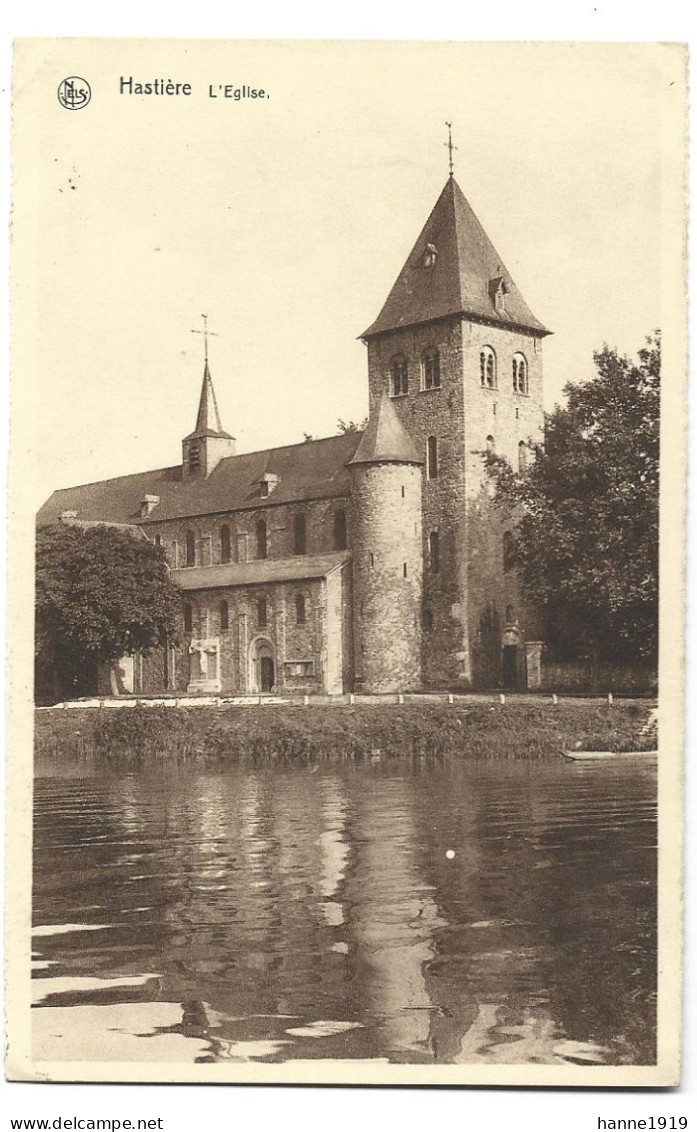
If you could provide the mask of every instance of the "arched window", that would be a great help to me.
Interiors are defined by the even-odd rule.
[[[497,388],[496,361],[496,357],[493,349],[489,346],[485,346],[481,349],[480,356],[480,378],[482,387],[493,389]]]
[[[268,621],[268,609],[266,597],[261,597],[257,599],[257,628],[263,628],[267,627]]]
[[[294,554],[299,555],[304,555],[307,551],[307,543],[306,518],[304,513],[300,513],[295,516],[293,525],[294,541]]]
[[[438,478],[438,445],[436,436],[431,436],[427,438],[426,455],[426,474],[428,479],[431,480]]]
[[[229,630],[229,609],[228,602],[224,600],[221,600],[219,607],[220,631],[223,632]]]
[[[423,612],[423,626],[426,631],[431,631],[433,628],[433,612],[429,609],[425,609]]]
[[[429,565],[431,573],[439,573],[440,567],[439,531],[432,531],[429,535]]]
[[[409,384],[408,363],[406,358],[400,354],[393,358],[390,364],[390,393],[392,397],[407,395],[409,391]]]
[[[334,546],[336,550],[344,550],[347,546],[347,524],[346,513],[344,509],[338,509],[334,515]]]
[[[257,559],[266,559],[268,551],[267,526],[264,520],[260,519],[256,525],[256,555]]]
[[[306,602],[305,595],[301,593],[297,593],[295,598],[296,618],[296,623],[303,626],[306,622]]]
[[[504,572],[509,572],[513,567],[515,563],[515,551],[513,535],[510,531],[505,531],[503,535],[503,564]]]
[[[193,609],[191,603],[185,603],[183,611],[184,621],[184,631],[190,634],[193,630]]]
[[[495,451],[495,440],[493,435],[489,434],[486,438],[486,451],[487,455],[492,455]]]
[[[522,353],[516,353],[513,358],[512,364],[513,378],[513,391],[520,394],[528,394],[528,371],[526,359]]]
[[[194,532],[190,530],[186,530],[186,566],[191,567],[195,565],[195,539]]]
[[[430,349],[423,354],[422,359],[422,390],[439,389],[441,384],[440,369],[440,362],[438,350],[434,349]]]
[[[229,563],[231,560],[231,546],[230,529],[228,525],[223,525],[220,530],[220,559],[221,563]]]
[[[528,454],[527,447],[524,441],[522,439],[518,445],[518,469],[521,473],[525,471],[527,467],[527,458]]]

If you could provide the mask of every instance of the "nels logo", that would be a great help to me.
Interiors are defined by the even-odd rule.
[[[58,100],[63,107],[70,110],[78,110],[87,106],[91,99],[91,89],[89,83],[83,78],[76,76],[71,76],[64,79],[58,87]]]

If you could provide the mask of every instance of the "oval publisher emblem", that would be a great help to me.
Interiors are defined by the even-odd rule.
[[[70,110],[78,110],[87,106],[91,99],[91,89],[89,83],[83,78],[76,76],[71,76],[64,79],[58,87],[58,100],[63,107]]]

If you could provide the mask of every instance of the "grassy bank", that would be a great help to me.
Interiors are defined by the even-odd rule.
[[[406,756],[419,759],[467,758],[536,760],[558,758],[564,748],[625,751],[656,748],[656,733],[643,731],[652,703],[617,701],[611,706],[603,701],[560,703],[533,701],[506,705],[477,704],[469,706],[426,703],[399,705],[314,706],[308,707],[286,705],[215,708],[137,707],[119,710],[81,709],[45,711],[36,714],[36,755],[40,758],[78,757],[123,767],[194,761],[203,764],[291,762],[308,763]]]

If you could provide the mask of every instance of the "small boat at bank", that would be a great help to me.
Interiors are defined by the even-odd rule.
[[[636,751],[624,752],[602,751],[570,751],[566,750],[562,752],[564,758],[574,761],[590,761],[612,759],[657,758],[657,750],[649,751]]]

